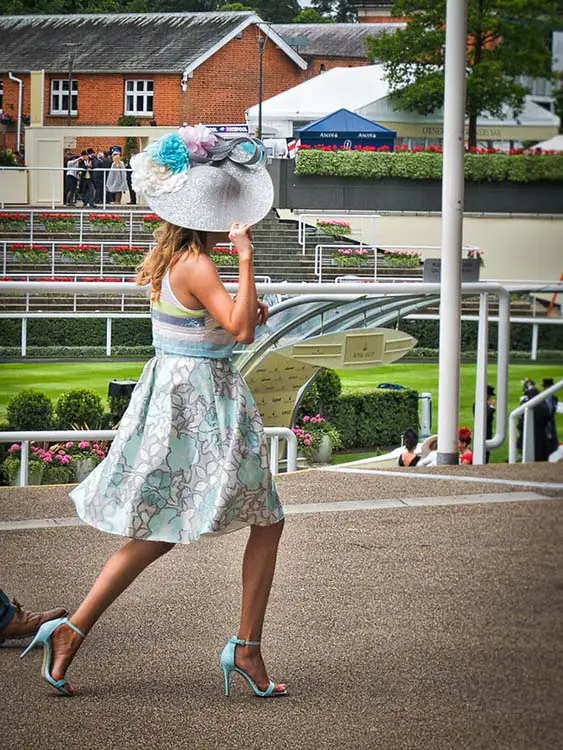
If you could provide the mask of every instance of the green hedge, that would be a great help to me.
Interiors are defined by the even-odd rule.
[[[300,151],[295,170],[296,174],[347,177],[369,179],[378,179],[386,177],[395,177],[409,179],[441,179],[443,154],[435,152],[392,152],[326,151],[312,149]],[[541,182],[563,182],[563,155],[546,155],[540,156],[525,154],[509,156],[505,154],[480,154],[466,153],[464,158],[465,162],[465,178],[470,181],[481,182],[492,182],[507,181],[520,183]]]
[[[97,359],[106,357],[106,346],[84,346],[80,347],[50,346],[32,346],[27,348],[27,359],[41,358],[50,359],[78,358],[85,359]],[[152,346],[114,346],[112,350],[112,357],[139,359],[154,357],[154,350]],[[21,348],[17,346],[0,346],[0,359],[19,359],[21,354]]]
[[[372,393],[361,395],[348,395],[339,397],[327,411],[325,415],[339,432],[344,449],[360,448],[377,449],[399,444],[401,436],[407,427],[418,429],[418,392],[408,389],[399,391],[380,389]]]
[[[85,340],[94,346],[105,347],[106,321],[102,319],[78,319],[28,319],[27,342],[29,346],[60,346],[82,347]],[[150,346],[152,341],[151,324],[150,319],[114,319],[112,326],[112,343],[116,345],[139,346]],[[21,321],[14,319],[5,319],[2,325],[2,343],[7,346],[16,346],[20,343],[21,335]]]
[[[400,320],[399,326],[400,330],[413,336],[418,342],[417,347],[434,349],[438,347],[439,339],[439,320],[408,320]],[[544,350],[563,350],[563,327],[556,325],[540,325],[538,335],[538,348]],[[512,324],[510,332],[510,344],[511,350],[516,351],[530,352],[532,337],[532,329],[531,325]],[[462,352],[477,351],[478,323],[474,321],[461,321],[461,344]],[[489,323],[489,350],[496,350],[498,337],[498,325],[494,323]]]

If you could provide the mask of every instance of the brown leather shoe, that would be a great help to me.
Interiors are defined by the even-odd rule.
[[[62,607],[44,612],[25,612],[15,598],[12,602],[16,609],[12,619],[5,628],[0,631],[0,644],[7,639],[20,639],[34,636],[41,625],[46,622],[60,617],[64,617],[68,614],[68,610]]]

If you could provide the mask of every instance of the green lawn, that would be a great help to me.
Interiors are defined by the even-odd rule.
[[[344,393],[364,393],[372,391],[378,384],[384,382],[395,383],[415,389],[420,393],[431,392],[433,399],[433,431],[437,432],[438,382],[438,365],[426,363],[404,364],[397,363],[376,368],[361,370],[341,370],[337,372],[341,379]],[[521,382],[527,378],[535,380],[541,390],[541,378],[552,377],[556,382],[563,378],[563,366],[552,365],[511,364],[509,368],[509,391],[508,395],[509,411],[517,407],[522,393]],[[459,425],[472,427],[473,423],[472,407],[474,402],[475,384],[475,365],[461,365],[460,412]],[[492,453],[492,459],[496,462],[506,461],[507,455],[507,443]],[[488,383],[496,385],[496,366],[488,366]],[[563,415],[557,415],[558,435],[563,436]]]
[[[0,417],[4,417],[8,400],[20,390],[33,387],[43,391],[54,401],[62,391],[70,388],[85,387],[93,389],[105,400],[109,381],[113,379],[137,379],[143,367],[143,362],[111,362],[61,363],[0,364]],[[420,393],[427,391],[433,395],[433,425],[437,430],[438,365],[428,363],[398,364],[371,369],[339,371],[345,393],[360,393],[372,391],[378,383],[387,382],[397,383],[415,389]],[[556,381],[563,378],[563,366],[547,365],[516,364],[510,366],[509,399],[509,409],[517,407],[521,392],[521,381],[528,377],[534,379],[541,386],[542,377],[553,377]],[[472,426],[472,406],[474,399],[475,365],[461,365],[461,379],[460,426]],[[507,454],[506,445],[493,453],[494,461],[505,461]],[[489,383],[495,384],[496,368],[492,365],[489,369]],[[558,415],[559,434],[563,436],[563,415]]]

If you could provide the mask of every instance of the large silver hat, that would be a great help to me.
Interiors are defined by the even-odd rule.
[[[131,158],[133,189],[142,195],[150,208],[161,218],[179,226],[204,231],[228,231],[234,222],[255,224],[265,217],[273,205],[274,191],[272,182],[263,162],[263,146],[257,139],[246,137],[225,141],[216,137],[201,125],[194,128],[182,128],[176,133],[165,136],[150,145],[141,153]]]

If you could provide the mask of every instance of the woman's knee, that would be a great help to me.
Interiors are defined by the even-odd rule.
[[[264,526],[254,525],[251,528],[251,533],[257,536],[259,536],[270,541],[278,542],[282,534],[285,522],[285,518],[273,524]]]

